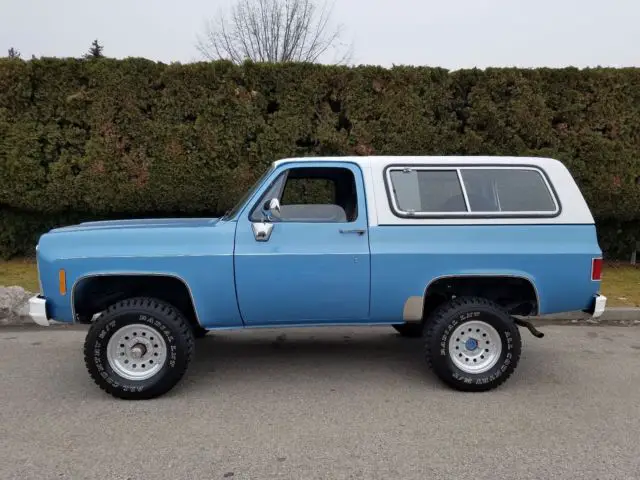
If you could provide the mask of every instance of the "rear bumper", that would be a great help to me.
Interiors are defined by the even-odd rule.
[[[597,318],[601,316],[604,312],[606,307],[607,297],[603,295],[595,294],[590,309],[586,312],[590,313],[593,318]]]
[[[28,304],[29,306],[28,313],[32,320],[37,324],[41,326],[50,326],[51,322],[47,315],[46,306],[46,299],[39,295],[30,298]]]

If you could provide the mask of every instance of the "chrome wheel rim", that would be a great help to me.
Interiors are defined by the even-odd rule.
[[[128,380],[141,381],[152,377],[164,366],[167,356],[167,350],[165,340],[158,330],[147,325],[141,324],[131,324],[118,329],[111,337],[107,346],[107,357],[110,367],[120,376]]]
[[[449,356],[456,367],[466,373],[475,374],[483,373],[494,367],[500,357],[502,350],[502,342],[499,333],[494,327],[487,323],[482,321],[471,321],[462,324],[455,329],[449,340]]]

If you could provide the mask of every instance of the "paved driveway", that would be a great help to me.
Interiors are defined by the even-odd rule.
[[[106,395],[89,380],[84,368],[81,351],[84,331],[80,329],[0,329],[0,479],[112,478],[117,479],[320,479],[548,479],[628,479],[640,477],[640,328],[546,326],[547,337],[539,341],[523,331],[524,351],[517,373],[499,390],[481,394],[462,394],[442,386],[422,365],[420,341],[400,339],[390,328],[287,330],[219,333],[198,342],[195,362],[182,383],[165,397],[145,402],[118,401]]]

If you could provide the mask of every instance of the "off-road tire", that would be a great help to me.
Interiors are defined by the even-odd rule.
[[[154,398],[164,394],[170,390],[178,383],[185,373],[194,353],[194,335],[188,323],[178,310],[166,303],[152,298],[139,297],[120,301],[107,308],[91,326],[85,339],[84,350],[85,363],[90,375],[99,387],[114,397],[133,400]],[[167,348],[166,360],[160,370],[153,376],[144,380],[130,380],[123,377],[113,370],[107,357],[107,346],[110,338],[121,328],[132,324],[143,324],[155,329],[162,337]]]
[[[419,338],[423,336],[424,327],[422,323],[406,323],[402,324],[393,325],[391,326],[402,336],[408,338]]]
[[[510,315],[498,305],[484,298],[470,297],[461,297],[450,301],[436,309],[427,320],[425,324],[425,356],[428,364],[439,378],[448,385],[458,390],[473,392],[485,391],[493,389],[505,382],[516,368],[521,354],[521,337],[517,326]],[[486,322],[496,330],[501,340],[502,349],[494,366],[485,372],[479,373],[469,373],[457,367],[453,361],[449,351],[450,339],[453,333],[462,325],[474,321]]]

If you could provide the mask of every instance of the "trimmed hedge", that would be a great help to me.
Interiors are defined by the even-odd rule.
[[[270,65],[249,63],[239,67],[226,62],[164,65],[143,59],[114,60],[48,59],[32,60],[0,59],[0,255],[5,257],[32,253],[37,236],[51,227],[86,219],[178,215],[219,215],[233,204],[272,160],[292,156],[365,154],[467,154],[552,156],[564,162],[577,179],[598,221],[601,245],[610,257],[628,254],[633,240],[640,237],[640,69],[501,69],[449,71],[436,68],[333,67],[307,64]]]

